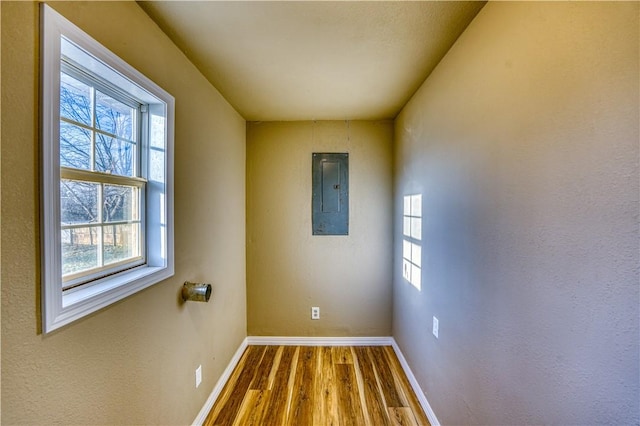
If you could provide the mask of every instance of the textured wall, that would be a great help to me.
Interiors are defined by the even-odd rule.
[[[442,424],[637,424],[639,420],[639,232],[639,3],[497,2],[486,5],[396,120],[395,157],[395,247],[393,332]],[[421,293],[401,279],[401,195],[416,192],[423,193],[423,280]],[[433,315],[439,317],[440,339],[430,335]]]
[[[38,135],[38,5],[32,2],[2,3],[2,253],[2,424],[189,424],[195,417],[246,333],[245,250],[245,122],[134,2],[50,3],[53,7],[176,97],[175,212],[176,276],[47,336],[39,333]],[[178,293],[184,280],[201,280],[213,283],[214,293],[209,303],[178,303]],[[201,363],[203,367],[203,384],[196,390],[194,386],[194,369]]]
[[[327,122],[291,122],[247,123],[247,318],[249,335],[316,336],[370,336],[389,335],[391,326],[391,260],[389,255],[392,245],[391,162],[393,122],[357,122],[331,121]],[[348,236],[311,236],[311,161],[313,152],[349,152],[350,227]],[[310,306],[320,306],[322,319],[312,321],[310,317]]]

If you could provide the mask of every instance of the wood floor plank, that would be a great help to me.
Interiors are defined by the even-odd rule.
[[[269,376],[267,384],[267,389],[271,390],[273,388],[277,371],[278,371],[284,348],[283,346],[277,346],[277,349]]]
[[[213,419],[212,425],[232,425],[235,418],[246,393],[249,388],[261,359],[265,351],[266,346],[249,346],[247,349],[248,353],[244,364],[231,392],[230,396],[220,411],[217,417]]]
[[[316,356],[317,347],[300,347],[299,351],[295,378],[293,386],[293,393],[288,415],[287,424],[295,426],[300,425],[308,425],[312,424],[313,418],[314,389],[317,354]]]
[[[263,418],[270,395],[270,391],[266,390],[253,390],[249,389],[244,398],[233,423],[233,426],[258,426],[263,425]]]
[[[331,347],[333,362],[334,364],[338,364],[342,363],[347,364],[353,364],[352,354],[349,346],[335,346]]]
[[[385,346],[384,350],[392,370],[397,381],[401,384],[402,388],[412,412],[418,425],[423,426],[430,426],[430,423],[424,412],[420,403],[405,373],[395,352],[391,346]]]
[[[354,347],[349,347],[351,352],[353,361],[353,369],[356,382],[356,386],[357,396],[359,398],[364,420],[364,426],[376,426],[371,424],[370,417],[368,411],[367,401],[364,390],[364,382],[359,366],[359,361]]]
[[[334,370],[336,375],[338,386],[337,390],[338,400],[338,410],[341,424],[345,426],[359,426],[365,424],[362,408],[358,392],[354,370],[352,364],[334,364]]]
[[[393,374],[391,370],[383,347],[379,346],[372,346],[370,350],[371,357],[375,367],[382,390],[385,402],[387,407],[402,407],[407,405],[402,402],[401,396],[398,393],[396,387]]]
[[[317,425],[336,426],[340,425],[338,414],[336,387],[336,380],[333,367],[331,347],[320,347],[317,352],[318,360],[316,367],[316,391],[315,389],[316,400],[314,404],[313,417],[313,425]]]
[[[294,385],[296,376],[298,372],[297,368],[298,366],[298,361],[300,354],[300,347],[296,346],[294,354],[292,360],[291,367],[289,375],[287,400],[285,422],[282,424],[286,424],[289,420],[293,398],[295,391]]]
[[[275,356],[277,352],[278,348],[277,346],[266,346],[266,348],[260,364],[257,369],[254,379],[251,384],[249,389],[254,390],[266,390],[268,383]]]
[[[289,384],[290,380],[290,374],[294,369],[292,366],[297,349],[298,348],[291,346],[282,347],[282,352],[272,386],[271,393],[263,420],[265,425],[281,425],[285,423],[287,416],[287,407],[289,402],[290,388]]]
[[[353,347],[355,353],[359,372],[362,378],[361,393],[363,394],[367,410],[366,414],[368,417],[369,423],[375,426],[386,426],[390,425],[388,413],[381,396],[379,383],[375,373],[374,367],[369,354],[369,347]]]
[[[394,426],[417,426],[414,416],[409,407],[389,407],[389,413],[391,420],[391,424]]]
[[[213,420],[217,418],[221,410],[231,396],[236,382],[239,376],[242,372],[247,358],[249,354],[249,347],[247,347],[241,356],[239,361],[223,388],[219,396],[204,422],[202,426],[214,426]]]

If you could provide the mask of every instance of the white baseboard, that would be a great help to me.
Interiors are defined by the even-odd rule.
[[[421,406],[425,413],[429,421],[432,426],[440,426],[440,424],[417,380],[410,368],[394,338],[393,341],[392,346],[405,373],[419,401]]]
[[[247,338],[245,338],[241,343],[239,347],[231,359],[229,363],[218,380],[211,393],[204,405],[193,422],[193,426],[200,426],[205,423],[206,418],[225,385],[248,345]]]
[[[249,336],[247,339],[249,345],[271,345],[294,346],[373,346],[392,345],[394,339],[388,336],[380,337],[293,337],[271,336]]]
[[[405,359],[398,345],[393,337],[308,337],[259,336],[248,336],[243,341],[223,372],[206,402],[193,422],[193,426],[202,426],[207,416],[239,361],[243,353],[248,345],[318,346],[382,346],[391,345],[428,419],[432,426],[441,426],[428,401]]]

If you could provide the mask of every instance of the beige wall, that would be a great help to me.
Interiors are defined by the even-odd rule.
[[[248,335],[318,336],[389,336],[391,325],[391,249],[392,245],[391,220],[391,158],[393,127],[392,122],[359,122],[332,121],[328,122],[280,122],[247,124],[247,278]],[[348,236],[311,236],[311,160],[313,152],[349,152],[350,227]],[[310,306],[320,306],[322,319],[312,321],[310,317]]]
[[[246,333],[245,254],[245,122],[134,2],[50,3],[56,9],[176,97],[175,212],[176,276],[47,336],[39,334],[38,135],[38,5],[30,2],[2,2],[2,225],[2,424],[188,424],[193,420]],[[180,304],[177,295],[184,280],[211,281],[214,291],[211,302]],[[200,363],[203,368],[203,383],[196,391],[193,372]]]
[[[401,237],[395,243],[393,333],[442,424],[637,424],[639,417],[639,203],[639,3],[527,2],[491,2],[486,5],[396,120],[395,153],[395,236],[401,236],[401,195],[416,192],[423,193],[423,281],[420,293],[401,278]],[[431,335],[432,316],[439,318],[439,339]]]

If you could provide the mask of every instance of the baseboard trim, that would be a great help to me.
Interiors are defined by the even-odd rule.
[[[426,397],[394,338],[389,336],[377,337],[299,337],[277,336],[248,336],[242,342],[220,377],[202,408],[193,422],[193,426],[201,426],[205,421],[207,416],[239,361],[248,345],[319,346],[384,346],[391,345],[428,419],[432,426],[441,426]]]
[[[425,413],[429,421],[432,426],[440,426],[440,424],[417,380],[410,368],[406,360],[395,339],[393,339],[392,346],[405,373],[419,401],[421,406]]]
[[[239,362],[241,357],[248,345],[247,338],[245,338],[240,345],[227,366],[218,380],[211,393],[204,405],[193,422],[193,426],[200,426],[204,424],[206,418],[223,389],[226,383],[230,377],[234,369]]]
[[[392,345],[394,339],[388,336],[378,337],[300,337],[278,336],[249,336],[247,339],[249,345],[271,345],[294,346],[375,346]]]

